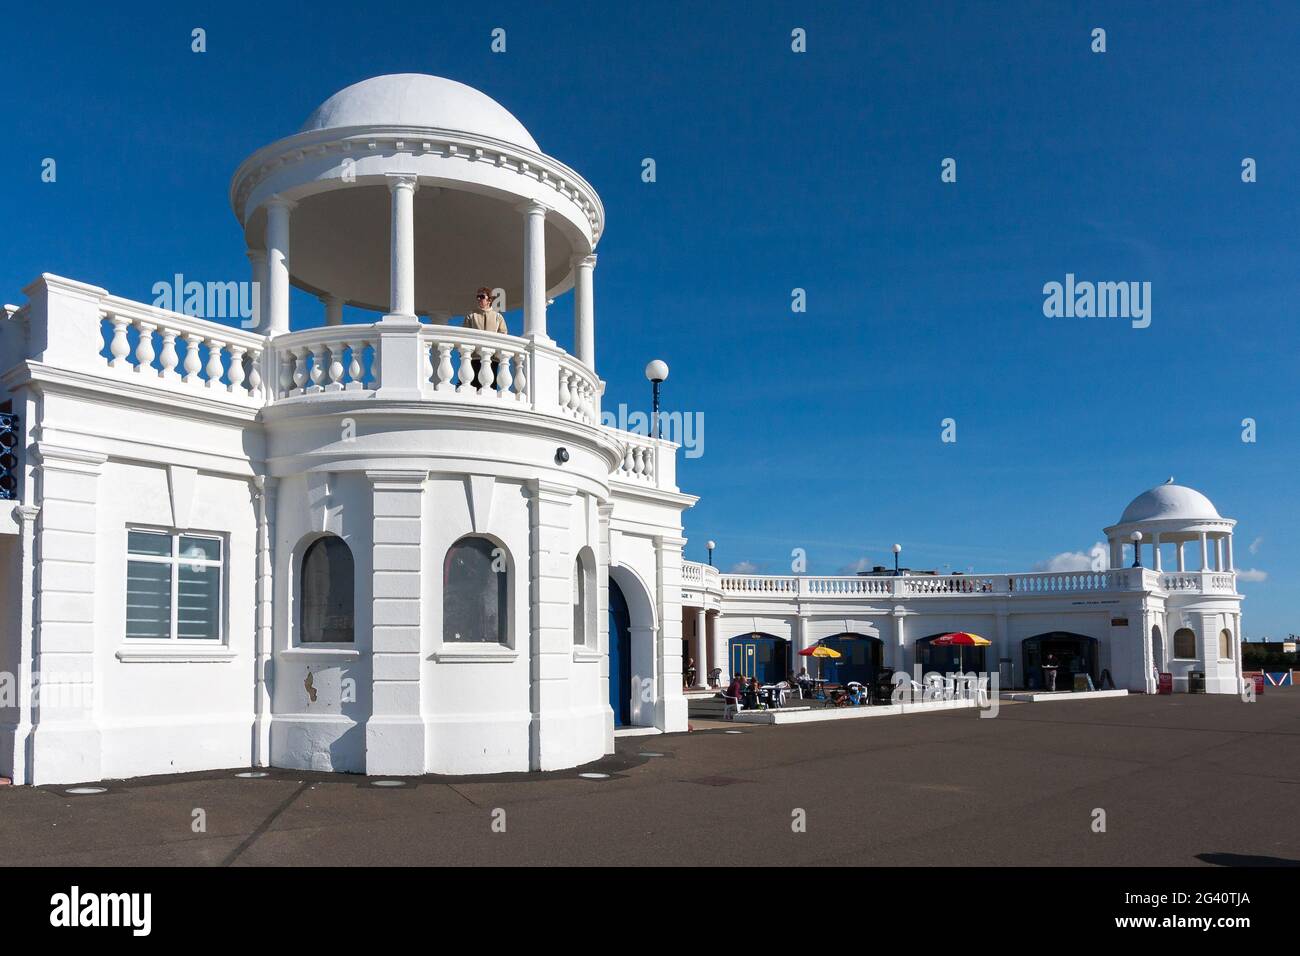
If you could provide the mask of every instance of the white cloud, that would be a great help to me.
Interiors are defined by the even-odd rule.
[[[850,575],[857,574],[864,571],[869,571],[876,566],[877,562],[870,558],[864,557],[841,569],[839,573],[845,575]]]
[[[1268,576],[1267,572],[1262,570],[1253,569],[1242,569],[1237,571],[1237,580],[1241,582],[1262,582],[1267,580]]]
[[[735,564],[731,567],[728,573],[737,574],[755,574],[759,572],[759,567],[755,563],[747,561],[743,561]]]
[[[1263,537],[1261,536],[1254,539],[1248,547],[1249,553],[1253,555],[1258,553],[1263,541]]]
[[[1102,570],[1107,566],[1107,548],[1102,542],[1096,542],[1087,553],[1081,551],[1060,553],[1044,561],[1034,564],[1034,570],[1042,572],[1068,572]]]

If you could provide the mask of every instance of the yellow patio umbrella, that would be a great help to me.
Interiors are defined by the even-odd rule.
[[[970,632],[950,632],[937,637],[931,643],[935,645],[954,646],[959,646],[959,671],[964,671],[963,647],[968,646],[991,646],[991,641]]]
[[[839,652],[827,646],[821,644],[817,644],[802,650],[798,652],[800,656],[805,656],[821,658],[841,658],[843,655]],[[819,677],[821,672],[821,668],[819,664]]]

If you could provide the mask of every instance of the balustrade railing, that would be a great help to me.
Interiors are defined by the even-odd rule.
[[[449,326],[434,326],[421,329],[421,343],[425,382],[437,398],[498,401],[525,404],[530,403],[531,371],[529,364],[529,343],[522,338]]]
[[[281,400],[300,396],[339,393],[373,392],[379,385],[378,339],[371,326],[331,326],[282,335],[271,340],[271,350],[277,370],[274,400]]]
[[[623,458],[615,470],[615,477],[627,481],[642,482],[652,485],[656,484],[656,447],[652,439],[629,432],[616,432],[623,445]]]
[[[103,299],[100,314],[108,327],[105,364],[114,373],[137,380],[259,405],[264,399],[262,360],[265,338],[255,333],[109,296]]]

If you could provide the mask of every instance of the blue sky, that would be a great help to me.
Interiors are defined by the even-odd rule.
[[[1087,551],[1133,496],[1171,476],[1204,492],[1238,522],[1237,563],[1265,579],[1243,583],[1246,633],[1253,638],[1296,632],[1298,428],[1296,303],[1300,277],[1297,93],[1300,88],[1300,9],[1293,4],[1019,4],[641,3],[312,4],[266,4],[55,4],[7,9],[2,287],[5,302],[45,270],[148,301],[153,283],[177,272],[199,279],[245,278],[248,264],[226,191],[235,166],[257,147],[289,133],[330,93],[373,74],[429,71],[478,87],[512,110],[548,152],[580,171],[602,195],[609,219],[596,272],[598,362],[608,407],[647,405],[646,360],[668,360],[667,407],[705,415],[704,455],[679,462],[680,485],[703,498],[686,517],[689,557],[703,560],[705,539],[718,540],[717,563],[788,573],[792,548],[804,548],[811,573],[837,573],[860,562],[886,564],[897,540],[910,567],[996,572],[1029,569],[1062,552]],[[1070,272],[1085,280],[1152,282],[1152,325],[1141,330],[1122,319],[1044,318],[1042,286]],[[571,307],[565,296],[550,321],[564,342]],[[208,52],[190,53],[190,30],[207,30]],[[492,28],[507,30],[507,53],[489,52]],[[1258,183],[1241,183],[1242,158],[1258,161]],[[957,159],[957,183],[940,182],[942,158]],[[44,157],[58,160],[58,182],[39,181]],[[1090,52],[1092,28],[1107,30],[1107,53]],[[807,313],[791,313],[793,288],[807,289]],[[941,420],[956,419],[958,441],[941,443]],[[656,159],[657,183],[641,182],[642,158]],[[793,28],[807,30],[807,53],[790,51]],[[1257,419],[1258,441],[1240,440],[1245,417]]]

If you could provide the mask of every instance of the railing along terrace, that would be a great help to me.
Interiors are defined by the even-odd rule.
[[[830,598],[871,596],[908,597],[984,597],[1014,595],[1028,596],[1164,589],[1233,593],[1234,581],[1231,574],[1205,574],[1159,575],[1141,568],[1129,568],[1092,572],[1051,572],[1020,574],[977,575],[819,576],[808,575],[788,576],[736,574],[721,574],[720,587],[724,593],[739,595]]]
[[[112,296],[105,296],[100,304],[107,342],[101,355],[111,372],[134,381],[200,393],[246,404],[261,404],[264,399],[262,361],[266,337],[230,326],[176,313]]]
[[[715,591],[720,590],[720,573],[716,567],[709,565],[691,561],[682,561],[682,578],[683,584],[689,587],[696,587]]]

